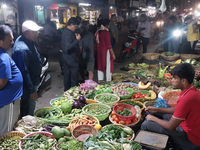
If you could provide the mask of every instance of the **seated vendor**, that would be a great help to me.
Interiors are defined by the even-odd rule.
[[[198,88],[193,87],[193,81],[195,74],[194,70],[190,64],[185,63],[177,66],[173,69],[171,74],[173,75],[172,84],[175,89],[181,89],[177,103],[176,107],[166,108],[147,107],[145,110],[152,114],[146,116],[147,121],[143,122],[141,129],[144,130],[168,135],[174,144],[179,147],[190,150],[196,148],[200,145],[200,116],[199,118],[200,110],[200,92]]]

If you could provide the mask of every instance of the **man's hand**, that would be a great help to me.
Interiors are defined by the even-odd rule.
[[[81,38],[80,34],[76,34],[78,33],[74,34],[76,35],[76,39],[78,40],[82,39]]]
[[[147,121],[154,121],[154,120],[156,117],[152,115],[151,116],[150,114],[146,116]]]
[[[38,98],[37,92],[36,92],[32,94],[31,93],[31,98],[35,100],[39,99]]]
[[[151,107],[149,106],[144,110],[147,111],[150,113],[157,113],[158,112],[156,107]]]

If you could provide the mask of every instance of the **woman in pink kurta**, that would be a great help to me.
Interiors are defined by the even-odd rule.
[[[102,22],[101,28],[97,31],[95,35],[97,46],[97,63],[98,77],[98,81],[99,83],[103,81],[104,79],[104,73],[106,69],[106,80],[107,82],[111,81],[112,78],[111,77],[113,70],[113,60],[115,59],[115,55],[112,49],[109,30],[108,30],[110,22],[110,20],[108,19],[103,19]]]

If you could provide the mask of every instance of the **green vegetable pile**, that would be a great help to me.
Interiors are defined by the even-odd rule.
[[[181,63],[188,63],[192,65],[197,65],[198,61],[194,59],[190,59],[192,58],[181,61]]]
[[[44,150],[54,150],[53,146],[56,142],[56,139],[52,139],[51,137],[48,137],[42,134],[35,134],[26,138],[20,139],[23,140],[22,147],[22,149],[27,150],[43,149]]]
[[[129,110],[125,108],[123,111],[117,111],[116,113],[122,116],[132,116],[132,114]]]
[[[144,68],[149,67],[149,65],[145,63],[137,63],[137,66],[142,68],[144,67],[146,67]]]
[[[111,95],[101,95],[100,98],[99,96],[97,100],[103,103],[109,103],[117,101],[117,98],[115,96]]]
[[[112,86],[113,85],[112,81],[110,84],[100,85],[100,84],[96,87],[95,88],[96,91],[103,90],[108,88]]]
[[[56,117],[60,115],[61,111],[55,108],[50,110],[49,110],[45,108],[43,108],[43,112],[37,115],[39,116],[36,117],[47,118],[45,119],[49,118],[53,118]]]
[[[56,124],[63,125],[69,125],[70,122],[73,118],[83,114],[81,109],[73,109],[71,112],[64,115],[59,118],[54,118],[44,119],[43,121],[46,123],[50,124],[54,124],[58,125]]]
[[[106,132],[110,134],[111,137],[112,135],[112,139],[129,138],[131,139],[133,132],[131,129],[124,127],[126,128],[119,127],[121,126],[116,126],[112,124],[111,124],[101,130],[102,134],[104,132]]]
[[[18,146],[20,139],[14,139],[16,138],[11,139],[7,138],[3,141],[4,142],[0,141],[0,150],[13,150],[11,149],[16,150],[18,149]]]
[[[95,91],[91,91],[93,92],[89,92],[86,96],[87,99],[94,99],[95,95]]]
[[[58,148],[62,150],[82,150],[83,148],[83,142],[79,142],[78,140],[74,139],[71,137],[68,142],[65,142],[58,145]]]
[[[116,150],[142,150],[142,146],[138,143],[131,141],[130,141],[125,138],[121,138],[117,139],[118,138],[113,139],[113,137],[110,133],[106,132],[108,131],[100,132],[98,130],[97,135],[93,135],[93,137],[90,137],[90,136],[86,139],[85,140],[83,144],[84,147],[83,150]]]
[[[106,107],[96,106],[97,107],[88,108],[88,107],[84,109],[85,113],[96,116],[105,114],[109,112],[111,110]]]
[[[132,101],[124,101],[120,103],[123,103],[128,104],[134,106],[136,105],[140,107],[141,108],[143,108],[143,106],[139,103]]]

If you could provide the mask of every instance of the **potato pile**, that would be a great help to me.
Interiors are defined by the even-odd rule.
[[[140,89],[138,87],[132,84],[128,84],[124,83],[118,85],[114,84],[113,85],[111,88],[112,92],[115,93],[119,91],[120,90],[127,88],[131,88],[135,91],[138,91]]]

